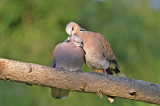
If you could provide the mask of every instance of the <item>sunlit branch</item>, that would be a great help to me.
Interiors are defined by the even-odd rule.
[[[40,65],[31,63],[28,63],[0,58],[0,79],[5,80],[20,82],[25,83],[32,85],[37,85],[47,87],[55,87],[69,90],[73,91],[91,93],[95,93],[99,96],[102,97],[103,94],[118,97],[130,99],[140,101],[146,102],[154,104],[160,104],[160,85],[144,81],[132,79],[124,78],[113,76],[109,76],[110,80],[107,81],[106,77],[101,74],[86,72],[79,72],[81,71],[74,72],[70,72],[65,70],[59,69],[57,69],[50,67]]]

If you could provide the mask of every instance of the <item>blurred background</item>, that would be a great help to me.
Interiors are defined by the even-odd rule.
[[[64,41],[68,35],[65,33],[65,28],[68,23],[72,21],[77,22],[82,28],[103,34],[110,43],[121,67],[121,68],[127,76],[129,78],[147,81],[160,84],[160,10],[160,0],[0,0],[0,57],[21,61],[35,63],[50,66],[51,62],[52,52],[55,46],[59,43]],[[37,86],[29,86],[25,84],[0,80],[0,106],[107,106],[105,105],[114,106],[153,106],[155,105],[146,103],[124,99],[116,98],[115,102],[111,104],[109,102],[105,96],[101,99],[95,94],[82,93],[74,92],[70,92],[69,96],[65,99],[59,100],[55,100],[51,98],[49,88]],[[82,70],[89,72],[91,70],[84,65]]]

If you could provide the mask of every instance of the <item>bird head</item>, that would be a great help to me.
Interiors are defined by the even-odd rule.
[[[66,31],[67,33],[70,37],[78,32],[83,31],[85,30],[81,28],[78,24],[74,22],[70,22],[66,27]]]
[[[77,36],[79,35],[74,34],[73,36],[72,34],[71,40],[75,46],[80,47],[84,48],[83,47],[83,42],[81,38],[82,37]]]

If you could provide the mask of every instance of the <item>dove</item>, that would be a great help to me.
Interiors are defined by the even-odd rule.
[[[88,31],[80,27],[77,23],[73,22],[70,22],[66,27],[66,32],[69,36],[72,40],[72,38],[75,34],[81,37],[82,40],[84,45],[83,50],[84,48],[85,54],[85,63],[86,63],[88,67],[92,68],[92,71],[93,73],[95,68],[97,73],[98,72],[102,69],[106,77],[110,79],[108,75],[109,74],[113,75],[113,73],[116,73],[116,75],[122,77],[126,77],[120,69],[120,67],[118,63],[111,47],[109,43],[102,34],[90,31]],[[114,100],[114,97],[108,95],[108,99],[110,102],[111,104]]]
[[[72,38],[73,35],[75,34],[81,37],[82,40],[84,45],[83,50],[84,48],[85,54],[85,63],[86,63],[88,67],[92,68],[92,71],[94,71],[94,69],[99,70],[103,70],[106,77],[108,77],[108,75],[109,74],[113,75],[113,73],[115,73],[119,76],[121,77],[125,77],[125,76],[122,71],[121,71],[118,63],[111,47],[109,43],[102,34],[90,31],[88,31],[80,27],[77,23],[73,22],[70,22],[66,27],[66,33]],[[106,73],[108,72],[108,74]]]
[[[69,40],[65,40],[65,41],[61,43],[56,46],[53,52],[52,58],[52,62],[51,66],[55,68],[62,69],[64,69],[68,71],[76,71],[80,70],[84,61],[84,53],[82,39],[78,36],[74,35],[74,37],[73,38]],[[51,96],[56,99],[66,98],[68,96],[69,92],[68,90],[56,88],[51,88]]]

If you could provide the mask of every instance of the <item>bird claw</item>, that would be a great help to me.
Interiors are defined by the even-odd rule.
[[[106,78],[110,80],[111,80],[108,74],[106,73],[104,73]]]
[[[91,72],[95,73],[94,72],[94,69],[93,67]]]
[[[107,82],[107,85],[110,79],[111,81],[111,79],[107,73],[107,72],[104,68],[104,74],[106,78]]]

